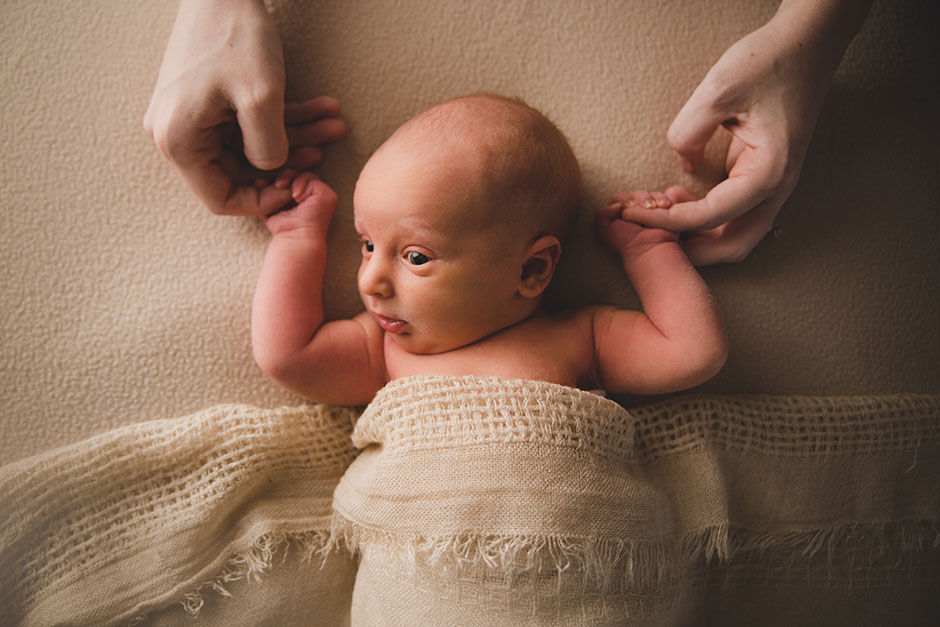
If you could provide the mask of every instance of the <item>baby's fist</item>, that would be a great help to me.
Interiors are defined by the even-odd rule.
[[[264,222],[273,235],[302,228],[318,228],[325,236],[337,204],[337,197],[334,191],[314,174],[309,172],[301,172],[294,177],[290,184],[293,203],[266,217]]]
[[[597,212],[597,228],[602,241],[609,247],[624,255],[635,256],[652,246],[666,242],[674,242],[678,240],[678,234],[668,230],[646,227],[638,223],[625,220],[622,215],[625,209],[636,207],[668,209],[673,203],[668,194],[672,188],[666,194],[639,190],[629,193],[618,193],[613,195],[608,204]]]

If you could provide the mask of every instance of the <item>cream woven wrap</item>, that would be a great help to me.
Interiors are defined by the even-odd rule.
[[[398,379],[382,390],[357,423],[352,441],[365,450],[347,470],[334,495],[335,533],[361,555],[352,611],[354,625],[676,625],[697,624],[714,599],[728,594],[730,609],[710,610],[717,624],[734,624],[735,608],[745,608],[740,624],[777,624],[795,605],[822,593],[833,612],[809,614],[811,624],[833,624],[855,603],[852,624],[900,618],[893,603],[901,598],[916,618],[937,611],[928,601],[938,586],[940,398],[916,396],[871,398],[701,397],[673,401],[628,412],[613,402],[589,393],[542,382],[433,377]],[[784,601],[766,606],[767,594],[784,595]],[[868,607],[870,598],[880,599],[874,615]]]
[[[148,625],[531,625],[917,625],[939,616],[940,554],[940,396],[841,397],[686,397],[632,410],[587,392],[541,382],[465,377],[421,377],[396,380],[384,388],[360,417],[356,409],[310,406],[276,409],[223,406],[178,419],[140,423],[0,468],[0,625],[121,625],[138,618]]]

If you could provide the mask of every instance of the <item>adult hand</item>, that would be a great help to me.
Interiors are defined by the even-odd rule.
[[[713,66],[672,123],[667,136],[684,169],[692,172],[702,161],[706,143],[720,125],[732,134],[725,162],[728,177],[699,200],[679,203],[668,208],[636,206],[624,211],[624,219],[675,231],[690,231],[683,244],[689,257],[697,265],[736,261],[744,259],[772,227],[779,210],[796,186],[815,124],[829,84],[847,46],[867,15],[868,3],[849,0],[784,0],[772,21],[732,45]]]
[[[174,164],[192,190],[212,212],[235,215],[267,215],[291,201],[290,187],[255,184],[260,179],[274,179],[268,171],[285,166],[297,170],[309,169],[323,157],[316,145],[342,136],[346,129],[338,119],[338,103],[332,99],[318,99],[284,107],[285,72],[282,47],[274,22],[259,0],[181,0],[152,99],[143,122],[163,155]]]

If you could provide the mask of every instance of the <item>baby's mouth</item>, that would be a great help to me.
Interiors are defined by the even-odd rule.
[[[377,314],[373,314],[381,328],[385,331],[390,333],[397,334],[404,332],[408,325],[407,321],[400,320]]]

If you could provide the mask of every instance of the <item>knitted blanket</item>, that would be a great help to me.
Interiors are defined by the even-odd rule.
[[[215,610],[237,599],[216,599],[213,588],[225,594],[232,582],[270,570],[260,582],[276,599],[291,586],[272,578],[287,554],[313,557],[303,576],[322,625],[550,625],[841,624],[913,624],[939,615],[940,550],[940,397],[686,397],[630,410],[590,393],[546,383],[469,377],[423,377],[396,380],[381,391],[353,426],[357,410],[314,406],[269,410],[238,406],[219,407],[185,418],[139,424],[0,468],[0,621],[25,625],[105,625],[180,617],[179,601],[193,613],[209,598],[197,624],[215,624]],[[349,571],[350,553],[358,559],[358,572]]]
[[[276,563],[273,556],[292,544],[306,555],[324,547],[329,529],[331,492],[355,454],[349,438],[356,412],[347,408],[308,406],[268,410],[233,405],[216,407],[184,418],[136,424],[0,468],[0,625],[123,625],[171,605],[180,615],[179,601],[193,614],[199,610],[209,589],[225,595],[230,581],[256,577]],[[333,570],[319,579],[320,598],[348,598],[348,591],[332,589],[342,581]],[[313,567],[306,576],[314,578],[321,574]]]

